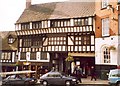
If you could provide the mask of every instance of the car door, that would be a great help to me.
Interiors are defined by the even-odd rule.
[[[24,83],[24,79],[18,75],[15,77],[15,82],[13,83],[16,83],[18,85],[23,85]]]
[[[14,83],[15,81],[15,75],[11,75],[11,77],[10,75],[7,81],[8,84],[12,85],[16,84]]]
[[[54,77],[53,80],[56,85],[63,85],[64,82],[61,74],[54,74],[53,77]]]

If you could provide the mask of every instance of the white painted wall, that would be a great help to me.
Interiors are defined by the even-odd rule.
[[[118,65],[120,65],[120,35],[118,38]]]
[[[113,65],[118,65],[118,61],[117,63],[118,59],[118,52],[119,50],[120,52],[120,47],[118,51],[118,45],[119,42],[118,41],[118,37],[120,40],[120,37],[116,36],[109,36],[111,37],[100,38],[96,38],[95,41],[95,64],[100,64]],[[103,61],[103,57],[102,53],[103,55],[102,50],[103,46],[109,46],[107,47],[111,46],[112,46],[112,45],[116,47],[116,50],[111,50],[110,52],[111,60],[110,58],[111,62],[109,63],[104,63]],[[120,54],[119,55],[120,57]]]

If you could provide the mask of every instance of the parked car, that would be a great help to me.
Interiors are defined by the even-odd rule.
[[[40,77],[40,82],[43,86],[52,85],[61,85],[72,86],[77,84],[78,80],[76,77],[66,75],[66,74],[59,72],[53,71],[55,72],[50,71],[52,72],[49,72]]]
[[[27,85],[25,86],[31,85],[33,85],[38,81],[34,78],[28,78],[22,75],[15,74],[17,75],[9,75],[7,78],[3,79],[2,84],[3,85],[24,85],[22,86]]]
[[[111,70],[110,70],[108,78],[110,86],[111,85],[120,86],[120,69],[113,69]]]

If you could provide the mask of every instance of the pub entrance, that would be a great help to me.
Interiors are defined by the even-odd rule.
[[[91,72],[91,67],[94,66],[95,68],[95,57],[74,57],[74,65],[71,65],[72,70],[73,72],[76,65],[81,65],[79,66],[83,69],[82,70],[84,76],[82,77],[85,77],[90,76]]]

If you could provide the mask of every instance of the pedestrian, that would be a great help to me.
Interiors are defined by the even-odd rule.
[[[75,71],[73,71],[77,74],[75,74],[78,79],[80,83],[82,83],[81,78],[83,74],[82,75],[82,70],[79,65],[75,68]]]
[[[67,72],[69,76],[71,75],[71,71],[69,67],[67,71]]]
[[[96,82],[96,75],[95,70],[93,65],[91,68],[91,81],[94,79]]]

